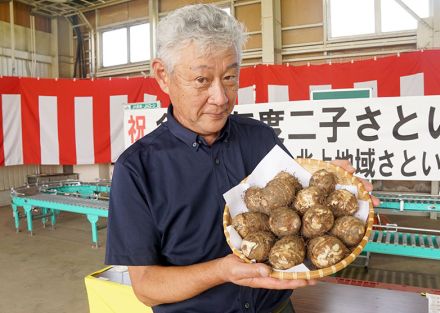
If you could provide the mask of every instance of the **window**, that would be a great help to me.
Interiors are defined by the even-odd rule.
[[[398,3],[394,0],[328,0],[330,19],[330,30],[329,37],[334,38],[347,36],[368,35],[379,34],[387,32],[405,31],[417,29],[417,19]],[[423,18],[430,16],[429,4],[430,0],[403,0],[401,1],[420,17]]]
[[[398,31],[416,29],[418,21],[408,12],[401,6],[393,0],[381,0],[381,17],[382,31],[385,32]],[[405,4],[420,17],[424,18],[429,16],[429,1],[417,0],[403,0],[402,2]]]
[[[130,61],[133,62],[145,61],[150,59],[150,26],[147,22],[146,24],[142,24],[130,27]]]
[[[222,10],[224,11],[229,15],[231,15],[231,11],[230,7],[223,7]]]
[[[149,23],[142,23],[144,24],[139,24],[102,32],[102,66],[106,67],[126,64],[150,60],[150,27]]]
[[[331,37],[336,37],[356,35],[370,34],[375,32],[374,9],[374,0],[331,0],[330,8],[331,20]]]
[[[103,65],[104,67],[125,64],[128,62],[127,53],[127,33],[126,28],[118,29],[104,32],[102,33]]]

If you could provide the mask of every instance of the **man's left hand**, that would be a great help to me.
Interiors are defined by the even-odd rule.
[[[354,173],[356,169],[354,168],[348,160],[344,160],[338,159],[339,160],[334,160],[330,162],[332,164],[342,168],[350,173]],[[369,193],[373,190],[373,185],[365,179],[359,178],[362,182],[365,188]],[[375,207],[379,205],[380,204],[380,200],[374,196],[370,195],[372,202]]]

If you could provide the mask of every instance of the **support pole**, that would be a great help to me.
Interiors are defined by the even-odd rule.
[[[13,0],[10,0],[9,3],[10,26],[10,30],[11,48],[11,53],[12,69],[11,76],[15,76],[16,74],[15,54],[15,34],[14,23],[15,25],[14,18],[14,7]]]
[[[282,64],[281,45],[281,7],[280,0],[262,0],[261,3],[262,41],[262,62],[265,64]]]
[[[150,60],[156,57],[156,36],[157,26],[159,21],[158,6],[158,0],[148,0],[149,12],[150,34]],[[151,68],[150,71],[151,73]]]

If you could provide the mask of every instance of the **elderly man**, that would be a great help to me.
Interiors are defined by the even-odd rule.
[[[106,264],[128,265],[133,288],[137,298],[156,312],[293,312],[289,299],[293,289],[315,284],[313,281],[298,280],[286,281],[269,278],[270,268],[263,264],[245,264],[232,254],[223,235],[222,216],[225,203],[222,195],[252,172],[261,159],[276,145],[282,145],[272,129],[259,121],[231,115],[237,96],[241,50],[245,40],[242,26],[233,18],[215,6],[199,4],[181,8],[170,14],[159,23],[157,41],[158,58],[150,62],[159,86],[170,96],[171,104],[168,110],[168,121],[127,149],[120,157],[115,166],[110,203]]]

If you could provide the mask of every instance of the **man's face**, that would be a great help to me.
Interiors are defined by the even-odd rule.
[[[202,53],[197,49],[197,45],[192,44],[182,49],[180,55],[172,73],[167,73],[168,81],[167,85],[170,98],[174,108],[173,113],[177,121],[187,128],[195,132],[204,137],[208,144],[212,144],[218,136],[234,106],[238,90],[239,62],[237,54],[233,48],[229,48],[211,49]]]

